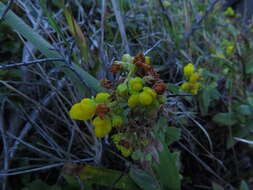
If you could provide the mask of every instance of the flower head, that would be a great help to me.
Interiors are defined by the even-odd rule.
[[[181,90],[189,90],[191,86],[192,85],[188,82],[184,82],[180,87]]]
[[[111,101],[109,100],[110,94],[106,93],[98,93],[95,98],[95,101],[98,103],[108,103]]]
[[[143,79],[139,77],[136,77],[134,78],[129,81],[129,85],[130,89],[134,91],[138,91],[142,90],[143,86]]]
[[[195,82],[199,80],[200,78],[200,74],[195,72],[196,73],[191,74],[189,80],[191,82]]]
[[[139,103],[139,93],[135,93],[137,94],[132,94],[128,99],[128,106],[131,107],[136,107]]]
[[[154,98],[155,99],[157,95],[156,91],[149,87],[145,87],[144,86],[143,91],[146,92],[152,96],[152,98]]]
[[[116,88],[118,94],[122,96],[127,94],[128,92],[128,88],[126,84],[121,84],[117,86],[117,90]]]
[[[188,77],[192,74],[193,74],[195,69],[193,64],[192,63],[188,63],[183,69],[184,74],[187,78]]]
[[[95,133],[96,137],[101,138],[102,138],[109,134],[112,128],[111,120],[109,118],[101,119],[100,117],[96,117],[92,122],[92,123],[95,127]]]
[[[77,120],[84,120],[86,119],[85,115],[83,111],[80,103],[76,104],[74,104],[71,108],[69,112],[70,119],[71,118]]]
[[[139,96],[139,102],[143,105],[149,105],[153,102],[153,98],[151,94],[146,91],[144,91],[140,93]]]

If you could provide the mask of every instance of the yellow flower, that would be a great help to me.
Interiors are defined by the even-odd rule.
[[[128,89],[127,85],[123,84],[121,84],[117,86],[117,90],[116,88],[118,94],[122,96],[125,95],[127,95],[128,91]]]
[[[190,92],[191,94],[196,95],[198,93],[198,89],[191,89]]]
[[[202,85],[198,82],[194,82],[192,83],[191,84],[191,89],[199,89],[201,86]]]
[[[188,82],[184,82],[180,87],[181,90],[189,90],[191,88],[191,84]]]
[[[194,74],[190,75],[190,77],[189,81],[191,82],[195,82],[199,80],[200,78],[200,74],[196,73],[192,73]]]
[[[229,7],[225,10],[224,15],[230,17],[234,17],[235,16],[235,12],[232,7]]]
[[[101,118],[97,116],[92,122],[92,123],[95,127],[95,136],[99,138],[102,138],[109,134],[112,128],[111,120],[109,118],[103,119],[101,119]]]
[[[153,99],[152,95],[149,95],[151,94],[145,91],[144,91],[140,93],[139,96],[139,102],[143,105],[150,105],[153,101]]]
[[[92,100],[88,98],[84,98],[80,103],[76,104],[74,104],[69,112],[70,118],[78,120],[86,120],[90,119],[95,115],[96,109],[96,105],[93,100]]]
[[[128,102],[128,106],[131,107],[136,107],[139,103],[139,93],[135,94],[133,94],[129,97]]]
[[[111,101],[109,100],[110,94],[106,93],[98,93],[95,98],[95,101],[98,103],[108,103]]]
[[[139,77],[136,77],[134,78],[129,81],[129,85],[130,89],[134,91],[138,91],[142,90],[143,86],[143,79]]]
[[[123,125],[123,120],[121,116],[119,115],[113,115],[112,118],[112,126],[114,127],[118,127]]]
[[[195,69],[193,64],[192,63],[188,63],[183,69],[183,72],[186,77],[188,77],[193,74]]]
[[[151,88],[147,87],[145,87],[144,86],[143,91],[149,93],[153,98],[154,99],[155,99],[157,95],[156,91]]]
[[[80,120],[86,120],[86,119],[85,115],[83,111],[80,103],[76,104],[74,104],[71,108],[69,112],[69,115],[71,119]]]

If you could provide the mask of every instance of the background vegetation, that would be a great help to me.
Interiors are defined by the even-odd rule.
[[[0,176],[2,190],[17,189],[29,190],[38,189],[142,189],[146,190],[155,189],[239,189],[243,190],[252,189],[253,172],[252,157],[253,101],[252,84],[253,64],[252,53],[252,22],[242,23],[240,19],[244,16],[230,11],[224,13],[220,0],[153,0],[75,0],[71,1],[57,0],[48,1],[42,0],[23,0],[9,1],[1,0],[0,5],[0,85],[0,117],[1,147]],[[108,72],[114,60],[120,60],[123,54],[128,53],[134,56],[141,52],[150,56],[153,67],[158,70],[161,78],[165,81],[167,86],[166,115],[164,120],[159,120],[158,125],[164,126],[164,133],[158,136],[166,148],[159,153],[160,163],[154,167],[156,172],[152,175],[139,167],[136,160],[122,157],[109,138],[97,139],[92,132],[92,127],[89,122],[77,122],[69,118],[68,113],[71,106],[82,99],[101,91],[100,80],[106,78],[114,82],[120,76]],[[190,62],[203,70],[203,78],[201,90],[197,95],[182,94],[179,88],[184,80],[182,72],[184,66]]]

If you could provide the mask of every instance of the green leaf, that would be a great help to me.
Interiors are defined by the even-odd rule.
[[[240,186],[240,190],[250,190],[248,185],[247,184],[243,179]]]
[[[248,116],[252,114],[252,110],[250,106],[245,104],[241,104],[243,105],[238,106],[237,111],[238,112],[243,115],[244,115]]]
[[[10,10],[9,10],[4,19],[5,23],[9,25],[12,29],[16,31],[32,44],[44,55],[49,58],[61,58],[60,54],[56,51],[54,49],[50,44],[37,33],[29,26],[19,17],[14,13]],[[69,68],[67,64],[63,62],[54,62],[54,65],[62,69],[62,70],[69,78],[74,84],[79,83],[81,88],[82,84],[81,80],[84,81],[87,87],[92,89],[97,92],[106,91],[104,88],[102,88],[98,80],[94,78],[94,77],[77,65],[73,64],[71,71]],[[5,11],[6,7],[3,3],[0,2],[0,15]],[[75,73],[77,73],[80,77],[81,78],[76,77]]]
[[[182,129],[173,127],[167,126],[169,127],[165,127],[167,128],[166,139],[166,144],[169,145],[173,143],[174,142],[179,140],[181,136],[181,130]]]
[[[159,185],[157,181],[153,176],[142,170],[134,168],[131,168],[130,172],[130,176],[132,179],[141,189],[146,190],[160,190],[160,189]]]
[[[253,72],[253,59],[250,55],[250,59],[247,61],[245,66],[246,68],[245,67],[246,74],[252,74]]]
[[[214,182],[212,184],[212,189],[215,190],[224,190],[224,188],[218,184]]]
[[[215,100],[217,100],[219,97],[219,93],[216,88],[217,87],[217,83],[215,82],[213,83],[212,83],[208,86],[204,87],[201,92],[199,97],[200,109],[202,115],[204,116],[208,114],[208,110],[212,101]]]
[[[122,189],[127,190],[139,190],[138,186],[135,183],[130,177],[128,174],[115,170],[100,168],[88,165],[85,165],[80,171],[79,178],[83,181],[90,184],[95,184],[103,186],[108,186],[114,188]]]
[[[230,126],[236,124],[237,120],[236,120],[234,115],[235,114],[231,113],[228,112],[224,113],[221,112],[217,114],[213,117],[213,121],[217,122],[219,124],[226,126]]]
[[[168,149],[168,145],[173,142],[179,139],[180,137],[180,129],[175,128],[171,127],[168,127],[166,118],[162,117],[157,123],[158,127],[155,133],[156,138],[160,140],[162,144],[163,148],[162,147],[162,152],[159,152],[159,163],[153,163],[153,168],[155,172],[156,176],[156,178],[160,180],[159,181],[162,187],[162,189],[167,189],[180,190],[181,188],[181,177],[179,172],[180,154],[181,153],[177,152],[171,153]],[[168,134],[168,137],[164,137],[167,136]]]
[[[153,165],[157,178],[162,186],[164,186],[162,187],[169,190],[171,189],[176,190],[180,190],[181,188],[181,178],[179,172],[179,168],[178,164],[180,159],[180,154],[179,152],[175,152],[173,153],[169,152],[167,146],[163,146],[163,151],[159,153],[159,157],[160,159],[159,164],[155,163]]]

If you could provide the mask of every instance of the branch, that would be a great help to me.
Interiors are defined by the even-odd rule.
[[[198,17],[196,18],[194,24],[193,22],[191,29],[190,27],[190,31],[189,29],[184,36],[183,40],[182,41],[183,43],[187,41],[188,41],[188,40],[200,26],[199,26],[208,15],[210,11],[212,11],[214,7],[219,1],[220,0],[212,0],[208,6],[204,13],[201,17]]]
[[[13,68],[21,66],[27,66],[33,64],[46,62],[57,61],[64,61],[64,59],[58,58],[46,58],[44,59],[39,59],[25,62],[10,64],[8,64],[0,66],[0,70],[6,69]]]

